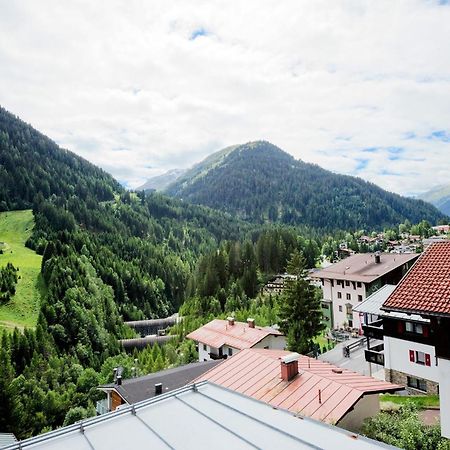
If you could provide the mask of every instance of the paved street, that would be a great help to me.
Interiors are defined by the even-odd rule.
[[[348,369],[366,375],[371,375],[376,378],[384,380],[384,370],[383,366],[372,364],[370,369],[369,363],[365,361],[364,351],[366,346],[351,351],[350,358],[343,357],[343,347],[360,339],[361,338],[352,338],[341,343],[337,344],[335,348],[319,356],[320,360],[326,361],[340,367]],[[382,342],[371,340],[371,346]]]

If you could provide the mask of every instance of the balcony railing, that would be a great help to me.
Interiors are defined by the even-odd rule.
[[[372,363],[385,366],[384,365],[384,344],[379,344],[367,350],[365,350],[365,357],[366,361]]]
[[[108,399],[104,399],[96,402],[96,409],[97,415],[101,415],[109,412],[108,403]]]
[[[375,339],[382,340],[384,335],[383,328],[383,322],[382,320],[378,320],[369,324],[362,325],[364,336]]]

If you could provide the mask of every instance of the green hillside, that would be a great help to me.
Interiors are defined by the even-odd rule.
[[[25,242],[31,234],[34,223],[32,210],[25,210],[0,213],[0,248],[3,252],[0,256],[0,268],[11,262],[18,270],[19,279],[16,288],[16,293],[11,301],[4,305],[0,305],[0,328],[12,328],[16,326],[20,328],[34,326],[36,322],[38,314],[42,284],[40,274],[41,263],[42,257],[29,248],[25,247]]]
[[[292,225],[303,225],[326,230],[344,229],[349,230],[382,228],[396,225],[408,219],[411,223],[417,223],[424,219],[434,223],[445,216],[434,207],[420,200],[411,199],[386,191],[375,185],[359,178],[333,173],[316,165],[297,160],[276,146],[264,141],[259,141],[228,148],[212,155],[177,180],[167,188],[166,192],[189,202],[200,204],[224,211],[253,222],[276,222]]]
[[[438,186],[425,193],[421,194],[419,198],[432,204],[445,214],[450,215],[450,185],[445,185],[443,186]]]

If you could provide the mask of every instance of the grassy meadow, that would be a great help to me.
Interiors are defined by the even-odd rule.
[[[19,278],[16,288],[16,294],[9,302],[0,306],[0,329],[4,328],[11,329],[17,326],[21,329],[35,326],[39,310],[40,297],[44,287],[40,272],[42,257],[24,245],[30,235],[34,224],[33,216],[31,210],[0,212],[0,248],[3,252],[0,256],[0,268],[10,262],[19,270],[18,274]]]

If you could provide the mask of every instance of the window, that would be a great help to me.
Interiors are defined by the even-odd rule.
[[[409,356],[410,362],[414,362],[421,365],[431,366],[431,355],[420,351],[409,350]]]
[[[324,303],[324,302],[320,305],[322,305],[322,308],[327,310],[329,309],[329,305],[328,303]]]
[[[342,305],[339,305],[339,312],[342,312]]]
[[[345,283],[346,286],[350,286],[350,281],[346,280]]]
[[[406,322],[405,325],[406,332],[417,334],[425,334],[424,332],[424,328],[422,325],[422,324],[410,322]]]
[[[351,300],[351,294],[349,293],[346,294],[346,299],[349,300]]]
[[[416,351],[415,354],[415,361],[418,365],[419,364],[425,365],[425,354],[424,352]]]
[[[340,299],[342,298],[342,293],[340,292],[337,293],[337,298]]]
[[[205,344],[203,344],[203,350],[206,351],[207,351],[207,345]]]
[[[358,302],[362,302],[363,298],[362,295],[358,295]]]
[[[347,315],[351,315],[352,313],[352,305],[350,304],[346,304],[346,313]]]
[[[232,356],[233,355],[233,351],[232,348],[228,348],[228,356]]]
[[[423,392],[427,392],[427,385],[425,380],[418,378],[408,376],[407,379],[407,385],[412,388],[423,391]]]
[[[360,288],[362,287],[362,283],[361,282],[357,282],[357,287]]]

